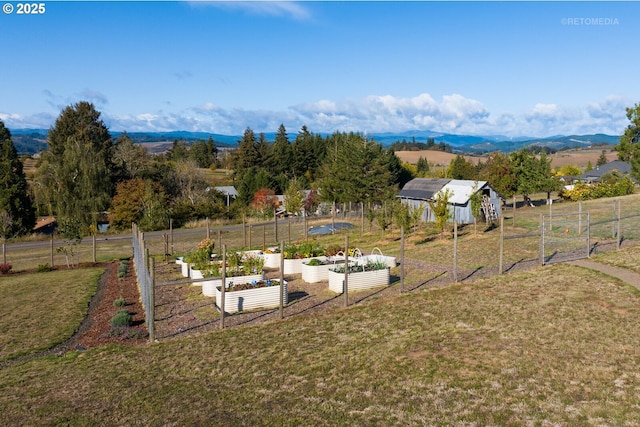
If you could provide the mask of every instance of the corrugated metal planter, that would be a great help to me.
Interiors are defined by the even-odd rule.
[[[231,284],[241,284],[250,283],[254,281],[259,281],[264,280],[264,272],[259,274],[250,275],[242,276],[236,276],[226,277],[225,283],[228,287]],[[212,297],[216,296],[216,288],[220,287],[223,279],[213,279],[207,281],[201,282],[203,295]]]
[[[280,303],[280,297],[281,287],[279,284],[270,286],[236,291],[225,291],[225,313],[234,313],[242,311],[257,309],[266,309],[279,307]],[[221,286],[215,288],[216,305],[220,310],[221,294]],[[287,305],[288,301],[287,283],[285,280],[283,283],[284,288],[283,303]],[[271,282],[278,282],[277,279]]]
[[[387,256],[380,254],[372,254],[370,255],[365,255],[359,258],[358,261],[361,264],[366,264],[369,262],[379,262],[383,263],[389,267],[392,268],[396,267],[397,265],[396,257],[391,256]]]
[[[349,292],[354,291],[365,290],[383,286],[388,286],[390,281],[390,272],[389,268],[384,268],[376,270],[366,271],[350,272],[348,276],[348,286]],[[328,273],[329,289],[334,292],[339,293],[344,293],[344,273],[342,272],[338,273],[329,268]]]
[[[191,276],[189,276],[193,279],[202,279],[204,278],[203,274],[201,270],[197,270],[192,268],[191,271]],[[203,282],[194,282],[196,283],[192,283],[192,285],[197,286],[201,286]],[[190,277],[187,275],[186,275],[182,274],[186,277]],[[189,265],[187,264],[186,264],[187,266]]]
[[[302,263],[301,268],[302,279],[308,283],[316,283],[328,280],[328,271],[338,263],[344,263],[344,257],[339,257],[318,257],[312,258]],[[318,259],[324,262],[328,262],[327,264],[315,265],[308,265],[311,259]]]
[[[189,277],[189,264],[185,262],[184,263],[183,257],[178,257],[176,260],[176,264],[180,265],[181,269],[181,275],[184,277]]]
[[[264,267],[267,268],[280,269],[281,255],[280,253],[264,253],[263,251],[262,256],[264,259]]]
[[[302,273],[302,267],[303,263],[307,263],[313,258],[309,257],[310,258],[290,259],[284,259],[284,269],[283,274],[287,275],[300,274]],[[319,259],[323,261],[327,259],[325,256],[320,256],[316,257],[312,257]]]

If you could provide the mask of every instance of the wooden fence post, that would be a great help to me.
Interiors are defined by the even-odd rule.
[[[504,218],[502,215],[500,218],[500,228],[499,249],[499,275],[503,275],[503,263],[504,241]]]
[[[345,308],[349,306],[348,295],[348,283],[349,261],[349,240],[348,235],[345,238],[345,264],[344,283],[343,287],[344,297],[344,304]]]
[[[404,293],[404,287],[405,265],[405,245],[404,226],[402,226],[401,229],[401,236],[400,259],[400,293]]]
[[[454,232],[453,253],[453,279],[454,283],[458,281],[457,272],[457,238],[458,240],[457,231],[457,221],[454,220]]]
[[[223,251],[222,256],[222,265],[221,296],[221,300],[219,303],[221,315],[220,320],[220,328],[224,330],[225,324],[225,300],[226,278],[226,243],[222,248]]]
[[[281,253],[280,262],[280,277],[279,275],[280,283],[280,307],[279,309],[280,319],[284,318],[283,310],[284,302],[284,246],[284,242],[280,242],[280,255]]]
[[[150,261],[150,280],[148,292],[149,292],[149,308],[148,306],[147,311],[149,318],[148,324],[149,330],[149,341],[154,342],[156,338],[155,327],[155,259],[151,258]]]

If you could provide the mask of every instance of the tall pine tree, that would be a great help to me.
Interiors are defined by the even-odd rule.
[[[28,193],[28,189],[22,163],[19,158],[11,137],[10,131],[5,127],[4,123],[0,120],[0,212],[6,212],[5,219],[6,227],[2,227],[3,231],[6,235],[0,237],[6,238],[12,235],[19,235],[29,233],[35,224],[35,212],[32,201]]]

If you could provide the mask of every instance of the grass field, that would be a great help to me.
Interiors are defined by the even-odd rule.
[[[637,404],[640,337],[635,332],[640,326],[640,299],[636,291],[605,276],[567,265],[554,266],[430,291],[422,291],[322,315],[301,317],[260,326],[232,329],[162,342],[139,348],[109,346],[85,352],[34,360],[2,368],[0,379],[0,421],[5,425],[127,425],[312,426],[487,425],[515,426],[530,425],[638,425]]]
[[[0,332],[0,362],[10,359],[50,348],[70,337],[78,326],[86,314],[89,301],[97,289],[98,279],[105,269],[99,268],[77,270],[68,270],[34,274],[4,277],[0,278]]]
[[[0,423],[7,425],[124,425],[317,426],[496,425],[507,426],[640,425],[637,410],[640,336],[634,332],[640,327],[640,296],[636,290],[610,277],[571,265],[556,265],[386,298],[378,298],[322,314],[302,315],[267,324],[183,336],[136,348],[111,345],[88,351],[5,364],[0,375]],[[0,362],[51,347],[68,336],[79,323],[101,270],[95,269],[0,277],[0,332]],[[486,268],[497,263],[498,230],[469,226],[461,228],[458,247],[460,268]],[[441,236],[427,223],[407,236],[407,258],[450,265],[452,258],[451,233]],[[386,254],[399,255],[400,243],[398,230],[383,231],[356,218],[348,242],[367,253],[377,246]],[[506,210],[505,233],[516,234],[537,230],[541,214],[577,211],[577,203],[561,203],[517,210],[514,222]],[[275,240],[273,228],[256,225],[250,238],[239,230],[220,235],[229,248],[241,248],[249,238],[254,248]],[[640,271],[640,246],[594,256],[600,261]],[[537,238],[510,240],[509,260],[537,255]],[[611,218],[613,200],[585,202],[579,207],[597,219]],[[279,240],[302,236],[302,224],[279,222]],[[181,251],[188,251],[204,237],[202,228],[174,242]],[[623,215],[640,212],[640,196],[620,198]],[[101,257],[129,255],[127,244],[112,241],[113,248],[102,248]],[[419,283],[429,274],[415,267],[407,271],[406,282]],[[162,255],[162,239],[157,236],[148,240],[151,254]],[[345,234],[321,237],[322,244],[345,244]],[[611,225],[604,224],[600,233],[610,239]],[[627,224],[624,233],[634,236],[634,224]]]

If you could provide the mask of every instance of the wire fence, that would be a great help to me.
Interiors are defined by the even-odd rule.
[[[611,206],[590,205],[575,213],[576,204],[556,206],[550,215],[534,209],[521,211],[518,221],[526,226],[505,227],[504,217],[500,222],[500,233],[494,233],[495,227],[490,227],[477,233],[472,225],[452,225],[453,233],[441,236],[425,235],[425,231],[420,229],[406,235],[403,230],[377,230],[364,236],[358,231],[359,219],[351,220],[355,227],[337,236],[312,237],[320,242],[339,243],[347,234],[352,243],[367,253],[375,247],[382,247],[385,254],[395,256],[399,264],[390,271],[390,286],[372,290],[332,296],[320,288],[306,284],[297,276],[289,276],[294,282],[291,288],[290,303],[286,308],[287,317],[342,305],[342,300],[354,305],[366,300],[396,293],[411,292],[425,288],[479,279],[553,263],[587,257],[600,250],[616,250],[625,242],[631,245],[638,234],[634,225],[640,216],[635,206],[625,212],[622,204],[617,202],[615,215],[610,211]],[[260,249],[277,245],[276,235],[280,241],[306,239],[302,224],[292,220],[283,220],[232,229],[206,229],[209,236],[234,250]],[[276,318],[274,309],[255,312],[239,313],[230,316],[227,325],[234,326]],[[217,327],[217,321],[209,321],[198,325],[181,328],[177,334],[200,328]],[[185,285],[189,280],[181,279],[173,281],[169,276],[161,278],[163,285]],[[164,326],[158,334],[161,339],[171,335]],[[185,241],[183,249],[187,252],[195,247],[193,236],[190,248]],[[171,271],[172,256],[163,266]],[[208,304],[203,297],[201,309]],[[199,237],[206,237],[201,229]],[[170,316],[158,315],[163,319]]]
[[[504,210],[499,233],[495,231],[499,225],[458,225],[455,234],[451,223],[448,231],[438,234],[432,224],[421,224],[402,234],[398,227],[382,229],[364,216],[362,209],[350,209],[346,206],[331,216],[308,218],[297,217],[279,218],[235,224],[207,224],[203,227],[142,233],[134,223],[129,236],[101,236],[97,239],[87,239],[78,246],[79,263],[130,257],[132,253],[150,339],[167,336],[166,332],[158,333],[155,320],[162,318],[155,299],[163,297],[154,286],[155,276],[162,268],[171,264],[176,256],[187,254],[195,249],[198,242],[207,237],[215,241],[217,249],[225,245],[232,250],[261,250],[284,243],[311,240],[328,245],[342,243],[345,233],[351,240],[351,245],[370,251],[376,246],[386,254],[398,257],[398,267],[391,270],[391,287],[373,292],[360,292],[349,298],[354,303],[391,292],[409,292],[427,287],[492,276],[575,257],[576,250],[581,257],[640,241],[640,229],[637,225],[640,214],[640,200],[638,196],[578,203],[561,203],[533,208],[520,208],[516,211]],[[9,260],[24,269],[53,261],[61,267],[66,261],[54,248],[61,243],[52,238],[50,242],[23,242],[10,246],[5,254]],[[301,307],[300,300],[310,301],[317,295],[307,288],[295,289],[297,283],[292,284],[288,310],[291,314]],[[341,221],[350,223],[354,226],[335,235],[310,236],[309,230],[319,225],[328,225]],[[306,312],[339,304],[333,296],[315,302],[314,308],[299,311]],[[238,319],[263,316],[254,313],[230,316]],[[318,298],[325,293],[317,291]],[[209,304],[204,297],[202,304]],[[233,327],[234,320],[227,322]]]
[[[142,304],[145,311],[145,321],[149,336],[149,341],[155,341],[155,310],[154,261],[150,256],[145,244],[144,234],[135,223],[132,226],[133,262]]]

